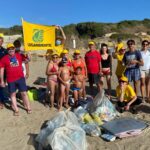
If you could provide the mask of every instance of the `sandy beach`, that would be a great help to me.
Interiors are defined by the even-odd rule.
[[[33,101],[32,103],[31,101],[32,110],[33,110],[32,114],[27,114],[25,110],[23,109],[21,104],[18,102],[20,114],[20,116],[16,117],[13,116],[13,112],[9,109],[9,103],[7,107],[0,111],[0,150],[35,150],[37,149],[37,145],[34,139],[39,132],[41,127],[45,121],[50,119],[58,112],[56,109],[51,111],[49,107],[45,107],[41,102],[37,101]],[[141,135],[134,137],[119,139],[113,142],[106,142],[102,139],[99,137],[93,137],[87,136],[87,140],[89,145],[88,149],[91,150],[150,150],[150,130],[146,129]],[[47,63],[45,59],[43,58],[37,58],[36,62],[34,60],[30,62],[30,76],[27,82],[28,85],[33,86],[33,83],[37,77],[46,77],[45,75],[45,71]],[[143,119],[150,122],[150,105],[148,104],[143,104],[138,108],[139,112],[137,115],[126,112],[121,115],[123,116],[130,116],[136,118]],[[114,73],[115,72],[116,62],[117,61],[113,60],[113,66],[112,89],[114,89],[117,85],[117,80]]]

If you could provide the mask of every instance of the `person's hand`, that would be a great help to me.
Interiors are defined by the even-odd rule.
[[[129,110],[130,109],[130,105],[128,103],[126,107],[125,105],[125,110]]]
[[[0,85],[1,87],[5,87],[5,82],[3,81],[1,81]]]
[[[55,29],[60,29],[60,26],[58,25],[54,26],[57,28]]]
[[[99,74],[101,76],[104,74],[100,71]]]
[[[131,65],[136,64],[137,64],[137,60],[131,60],[130,63]]]
[[[28,79],[29,75],[29,73],[26,73],[26,74],[25,78]]]

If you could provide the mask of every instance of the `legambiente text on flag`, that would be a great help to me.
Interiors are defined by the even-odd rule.
[[[53,26],[49,26],[34,24],[27,22],[22,19],[23,33],[24,43],[25,49],[26,51],[31,50],[45,50],[50,49],[55,46],[55,27]]]

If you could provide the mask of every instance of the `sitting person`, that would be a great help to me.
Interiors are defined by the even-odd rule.
[[[83,85],[83,83],[85,79],[85,77],[82,73],[82,68],[81,67],[77,67],[75,71],[75,73],[73,77],[73,86],[72,91],[73,89],[73,95],[75,102],[75,106],[77,106],[78,99],[82,97]]]
[[[70,81],[72,77],[71,76],[71,68],[67,66],[67,58],[65,57],[63,57],[61,62],[62,64],[62,65],[59,69],[58,73],[58,77],[60,81],[60,87],[59,85],[60,89],[60,93],[59,104],[59,112],[62,108],[63,102],[66,103],[63,105],[67,108],[69,108],[68,101],[69,95],[70,85]]]
[[[137,98],[136,94],[133,89],[128,82],[128,79],[124,76],[119,79],[119,84],[116,89],[116,93],[118,101],[118,107],[121,113],[125,110],[130,110],[130,107],[132,107],[132,109],[135,113],[136,111],[135,105],[137,105],[141,104],[142,100]]]

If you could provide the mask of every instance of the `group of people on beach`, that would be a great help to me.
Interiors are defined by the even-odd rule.
[[[116,75],[118,79],[118,85],[116,89],[116,94],[118,101],[118,110],[122,112],[131,108],[135,111],[136,107],[132,107],[146,101],[146,102],[150,103],[150,60],[149,41],[147,40],[142,41],[141,46],[141,50],[137,50],[135,46],[135,41],[131,39],[127,41],[127,50],[119,37],[118,42],[114,49],[116,50],[112,53],[109,52],[108,44],[102,43],[100,49],[101,50],[97,50],[95,41],[88,42],[89,51],[81,55],[81,51],[77,49],[74,50],[72,60],[69,55],[70,51],[64,48],[66,37],[61,27],[57,25],[57,29],[61,31],[63,37],[56,37],[56,44],[55,48],[47,50],[46,54],[44,55],[48,61],[46,71],[48,87],[47,87],[50,92],[49,98],[50,100],[50,105],[53,109],[55,100],[57,100],[57,106],[60,111],[63,106],[69,109],[69,93],[71,88],[74,100],[74,107],[78,106],[78,100],[81,99],[86,100],[86,90],[85,86],[87,80],[89,83],[90,91],[90,95],[94,98],[94,83],[97,87],[97,92],[101,91],[103,87],[103,82],[105,77],[108,88],[107,95],[110,100],[112,99],[111,90],[111,78],[113,70],[112,69],[112,58],[117,59]],[[26,82],[25,81],[29,74],[29,67],[30,55],[24,54],[20,50],[20,45],[18,40],[13,43],[9,43],[6,50],[2,46],[4,38],[0,37],[0,103],[0,108],[2,108],[6,97],[2,94],[7,80],[8,90],[10,94],[10,98],[12,103],[12,108],[14,111],[14,115],[19,115],[19,111],[17,106],[16,97],[16,90],[18,89],[21,93],[22,99],[25,107],[28,113],[32,113],[28,99]],[[139,87],[141,91],[142,98],[137,97]],[[128,83],[133,82],[134,88]],[[24,72],[22,71],[27,70]]]

